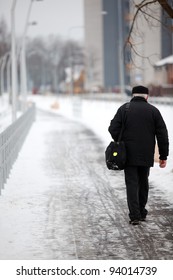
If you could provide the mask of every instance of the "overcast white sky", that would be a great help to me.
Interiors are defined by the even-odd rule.
[[[56,34],[61,36],[65,39],[71,38],[78,39],[83,39],[83,24],[84,26],[83,17],[83,0],[48,0],[38,1],[33,1],[31,13],[30,18],[30,22],[35,20],[38,24],[35,26],[30,26],[28,30],[28,36],[31,37],[35,36],[40,35],[46,36],[50,34]],[[16,25],[16,34],[20,36],[23,32],[26,19],[27,11],[31,0],[17,0],[15,11]],[[3,16],[7,23],[10,31],[11,25],[11,9],[13,0],[0,0],[0,18]]]

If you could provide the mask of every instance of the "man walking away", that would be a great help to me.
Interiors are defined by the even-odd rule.
[[[132,90],[132,98],[128,110],[126,108],[126,104],[123,105],[118,109],[116,114],[112,120],[108,129],[114,141],[117,141],[122,125],[123,120],[125,120],[125,127],[122,139],[125,143],[127,154],[127,159],[126,166],[124,171],[127,194],[127,202],[129,210],[130,224],[134,225],[138,225],[141,221],[145,221],[148,212],[145,207],[147,203],[148,198],[149,184],[148,179],[150,168],[154,163],[154,155],[156,138],[158,143],[159,155],[159,165],[163,169],[166,165],[169,147],[168,134],[166,126],[161,114],[157,108],[147,102],[149,92],[148,88],[141,86],[135,86]]]

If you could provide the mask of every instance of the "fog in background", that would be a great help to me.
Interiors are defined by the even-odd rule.
[[[77,28],[70,32],[70,28],[74,26],[83,26],[83,0],[46,0],[38,1],[34,0],[32,6],[30,18],[30,22],[37,22],[37,25],[31,26],[28,30],[28,37],[42,36],[46,36],[51,34],[60,36],[64,39],[67,39],[69,36],[75,39],[83,39],[83,28]],[[19,37],[23,32],[30,0],[17,0],[15,11],[16,23],[16,33]],[[10,29],[11,23],[11,9],[13,0],[0,0],[0,18],[4,18],[8,25],[9,30]]]

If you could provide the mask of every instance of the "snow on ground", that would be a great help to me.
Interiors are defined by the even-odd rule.
[[[100,138],[104,143],[106,147],[111,140],[111,136],[108,132],[108,127],[119,106],[126,101],[120,100],[115,101],[115,102],[89,98],[87,99],[81,98],[77,96],[67,96],[63,97],[62,95],[58,96],[48,95],[49,96],[33,95],[29,95],[29,101],[35,102],[38,108],[56,113],[56,114],[60,114],[76,121],[81,122],[94,131]],[[173,179],[173,127],[172,123],[173,117],[173,106],[169,105],[153,104],[159,109],[166,123],[168,129],[170,145],[170,154],[168,158],[167,167],[161,170],[156,162],[154,168],[151,168],[150,177],[150,182],[155,185],[158,189],[163,191],[165,197],[171,202],[173,202],[173,189],[172,185]],[[11,123],[10,107],[6,105],[7,103],[7,97],[5,96],[0,100],[1,104],[0,127],[0,133]]]
[[[67,96],[66,97],[60,96],[40,96],[30,96],[29,100],[35,102],[38,108],[60,114],[76,121],[82,122],[96,133],[104,143],[106,147],[111,140],[111,136],[108,132],[108,127],[119,106],[123,104],[126,101],[120,100],[114,102],[95,99],[90,98],[88,99],[81,98],[77,96],[73,97]],[[150,182],[157,188],[162,191],[165,197],[169,202],[173,203],[173,188],[172,184],[173,180],[173,127],[172,123],[173,117],[173,107],[170,105],[153,104],[159,109],[166,123],[168,129],[170,145],[170,154],[168,160],[166,169],[161,169],[156,162],[154,168],[151,168],[150,177]]]
[[[0,198],[0,246],[0,259],[37,259],[41,256],[46,259],[50,256],[47,255],[48,250],[39,242],[44,239],[43,234],[46,222],[47,193],[50,185],[53,187],[55,183],[53,176],[46,176],[43,170],[43,166],[45,163],[45,144],[43,140],[47,134],[49,134],[54,128],[54,124],[50,124],[49,126],[45,126],[42,122],[38,121],[32,125],[32,131],[30,130],[28,135],[22,148],[22,154],[20,152],[17,160],[14,165],[11,173]],[[24,173],[24,177],[20,175]]]
[[[45,159],[45,147],[49,142],[44,144],[44,139],[55,129],[56,123],[56,117],[50,122],[46,117],[44,121],[50,124],[45,126],[43,122],[38,119],[29,133],[18,159],[15,164],[11,173],[8,185],[2,193],[1,202],[1,211],[0,222],[1,228],[0,249],[0,259],[32,259],[37,259],[41,256],[45,259],[52,258],[49,245],[52,244],[53,248],[56,244],[53,243],[51,234],[54,230],[55,221],[52,216],[54,209],[54,205],[59,205],[56,200],[54,202],[54,190],[57,192],[57,169],[49,176],[44,173]],[[61,114],[73,120],[81,122],[93,130],[102,140],[106,147],[111,138],[107,130],[108,126],[116,111],[123,102],[112,102],[97,100],[83,99],[77,98],[48,96],[44,97],[38,96],[30,96],[29,99],[35,102],[38,108],[58,114]],[[167,124],[170,138],[170,154],[167,169],[160,169],[157,163],[152,170],[150,179],[153,184],[158,187],[158,190],[162,190],[166,198],[172,203],[173,199],[172,181],[173,177],[172,169],[173,155],[173,128],[171,123],[173,118],[173,111],[171,106],[166,106],[158,105],[159,108]],[[50,220],[46,229],[47,239],[43,245],[41,242],[44,238],[45,226],[47,223],[47,198],[52,194],[49,200],[50,208]],[[148,228],[143,231],[147,237],[150,231],[155,235],[158,231],[156,225],[152,223]],[[127,227],[128,235],[130,229]],[[21,173],[26,175],[21,177]],[[116,192],[120,192],[117,187]],[[61,230],[61,234],[65,233]],[[34,156],[34,164],[33,161],[33,154]],[[61,179],[58,183],[61,184]],[[165,232],[167,227],[164,227]]]

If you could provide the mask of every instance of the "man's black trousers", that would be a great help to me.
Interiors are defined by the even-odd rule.
[[[127,194],[127,201],[129,210],[129,214],[130,220],[140,220],[141,218],[145,218],[147,214],[147,210],[145,208],[148,198],[149,185],[148,180],[149,172],[150,168],[141,166],[140,167],[136,166],[127,166],[124,171],[125,175],[125,179]]]

